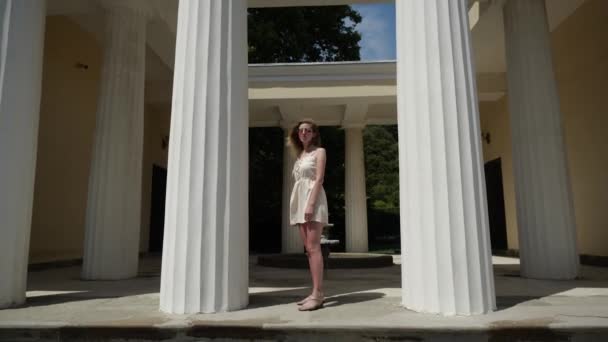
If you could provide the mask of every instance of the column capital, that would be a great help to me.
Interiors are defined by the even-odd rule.
[[[288,104],[283,104],[278,106],[278,110],[281,117],[280,124],[283,128],[285,124],[287,127],[291,127],[297,123],[302,116],[302,107],[298,105]]]
[[[366,122],[345,122],[343,121],[341,125],[342,128],[347,130],[350,129],[364,129],[366,126]]]
[[[279,126],[283,129],[287,131],[289,133],[290,130],[296,125],[297,121],[289,120],[289,121],[281,119],[279,122]]]
[[[343,118],[341,126],[346,129],[351,128],[364,128],[366,125],[366,120],[367,114],[369,110],[369,103],[355,102],[353,103],[349,103],[345,106]]]

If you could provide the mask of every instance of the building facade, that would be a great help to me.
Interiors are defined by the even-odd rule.
[[[0,272],[12,275],[0,281],[0,307],[24,303],[28,263],[83,258],[83,280],[122,279],[137,276],[138,253],[148,247],[152,163],[168,168],[160,310],[173,313],[214,312],[243,309],[248,302],[248,232],[247,177],[248,127],[290,127],[302,117],[345,129],[347,251],[367,252],[367,227],[362,131],[369,124],[399,124],[399,151],[403,306],[417,311],[447,314],[480,314],[495,308],[484,162],[501,158],[508,248],[520,250],[522,276],[543,279],[571,279],[577,276],[579,254],[606,256],[606,212],[599,203],[608,203],[608,182],[601,171],[608,165],[605,104],[608,46],[602,39],[608,31],[603,19],[608,8],[603,0],[559,1],[527,0],[485,1],[397,0],[397,62],[272,65],[247,65],[246,34],[246,7],[343,4],[347,1],[146,1],[2,0],[0,6],[2,17],[0,67],[0,221],[2,228]],[[298,239],[284,220],[282,246],[284,252],[300,251]],[[283,187],[289,189],[292,159],[285,153]],[[288,203],[288,192],[284,190],[283,204]]]

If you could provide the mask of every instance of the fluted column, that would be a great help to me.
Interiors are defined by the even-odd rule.
[[[295,162],[295,157],[291,151],[289,146],[287,146],[286,141],[291,129],[290,125],[286,125],[284,129],[285,135],[283,158],[283,173],[282,206],[282,243],[281,247],[282,253],[303,253],[303,243],[298,228],[290,225],[290,199],[295,180],[292,174],[293,166]]]
[[[363,127],[346,127],[345,133],[345,225],[346,252],[368,252],[368,233],[367,216],[366,187],[363,142]]]
[[[544,0],[508,0],[504,9],[509,107],[511,116],[513,155],[519,243],[521,262],[521,272],[523,277],[546,279],[572,279],[577,276],[579,262],[576,241],[575,219],[566,157],[561,113],[553,66],[548,25]]]
[[[46,2],[38,0],[2,0],[0,4],[0,276],[0,309],[24,303],[25,297],[33,199],[41,91],[45,23],[46,9]]]
[[[404,255],[402,265],[402,285],[403,303],[407,308],[421,312],[465,315],[486,313],[496,308],[491,258],[476,88],[467,13],[466,0],[398,0],[396,4],[397,20],[397,98],[398,102],[401,244]]]
[[[209,313],[235,310],[245,307],[248,302],[248,132],[246,0],[181,0],[179,6],[176,56],[168,167],[167,191],[160,299],[160,310],[171,313]]]
[[[128,1],[124,1],[121,7],[120,2],[107,5],[105,14],[104,53],[92,159],[89,181],[88,198],[86,217],[84,255],[82,275],[83,279],[122,279],[137,276],[138,265],[143,144],[146,19],[145,15],[135,7],[127,6]]]

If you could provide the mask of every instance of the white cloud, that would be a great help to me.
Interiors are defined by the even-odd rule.
[[[386,6],[370,5],[357,5],[352,7],[362,15],[362,21],[355,28],[363,35],[360,42],[361,48],[361,60],[378,60],[395,59],[394,55],[395,51],[394,46],[394,18],[388,18],[389,14],[394,16],[394,11]]]

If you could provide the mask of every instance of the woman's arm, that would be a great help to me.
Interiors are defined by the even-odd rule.
[[[317,200],[323,184],[325,171],[326,161],[326,152],[324,148],[318,148],[315,155],[316,161],[316,177],[308,201],[307,206],[305,210],[305,221],[311,221],[314,210],[314,207]]]

